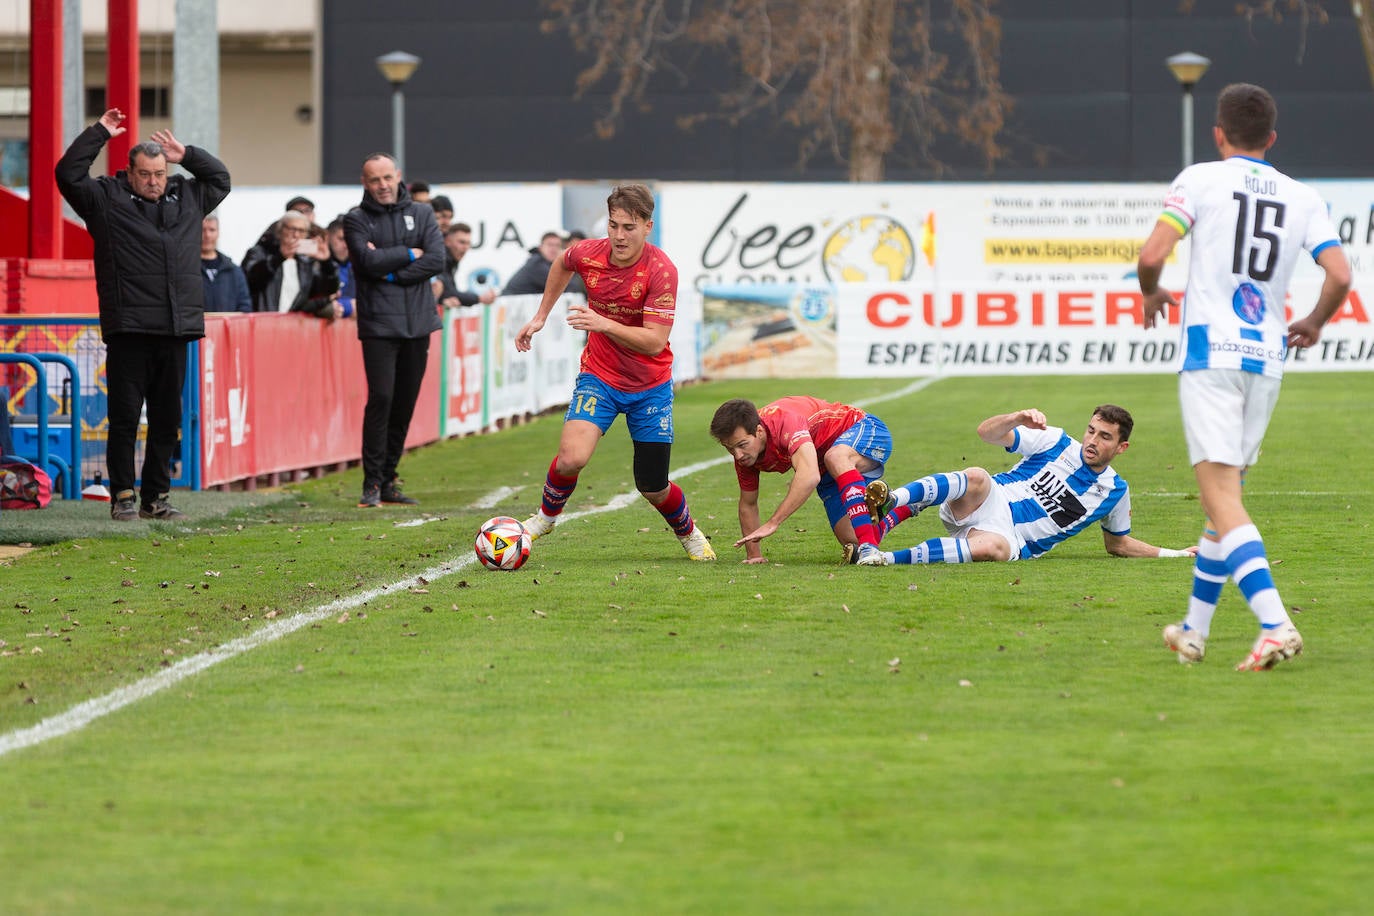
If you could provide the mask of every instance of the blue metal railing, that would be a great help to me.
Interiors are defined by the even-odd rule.
[[[172,486],[200,489],[202,477],[200,466],[200,365],[198,341],[189,341],[187,345],[187,370],[182,392],[182,415],[179,470],[171,479]],[[0,350],[0,355],[57,356],[72,372],[73,397],[71,414],[73,454],[77,456],[71,476],[77,497],[83,484],[80,445],[86,437],[79,390],[78,374],[74,363],[63,354],[7,354]],[[99,318],[95,316],[61,315],[30,316],[0,315],[0,329],[10,326],[48,328],[56,326],[99,327]],[[47,403],[45,399],[34,412],[38,415],[38,434],[43,446],[47,445]],[[98,384],[99,371],[96,367],[87,383]],[[103,353],[94,363],[97,368],[104,363]],[[99,454],[98,469],[104,464],[103,454]],[[29,362],[25,360],[4,360],[8,362]],[[38,386],[46,391],[46,382]],[[99,410],[99,398],[94,403]],[[97,344],[102,352],[104,344]]]
[[[36,377],[36,386],[40,394],[39,407],[36,411],[37,423],[37,457],[34,463],[45,470],[50,464],[58,469],[62,486],[61,493],[65,499],[79,499],[81,459],[79,422],[81,415],[80,375],[74,361],[61,353],[0,353],[0,364],[26,364],[34,370]],[[72,382],[72,401],[70,407],[72,422],[72,433],[69,437],[70,451],[68,461],[48,452],[48,398],[47,375],[44,362],[62,364],[68,369]]]

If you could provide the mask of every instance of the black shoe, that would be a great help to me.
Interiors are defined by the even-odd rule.
[[[418,505],[418,500],[407,496],[402,492],[397,482],[394,480],[380,488],[380,501],[387,504]]]
[[[133,521],[139,517],[138,505],[133,490],[120,491],[110,502],[110,513],[112,520],[121,521]]]
[[[168,494],[161,494],[150,503],[144,503],[140,508],[138,514],[140,518],[163,521],[173,521],[182,520],[187,517],[167,501]]]
[[[380,487],[375,484],[363,486],[362,496],[357,505],[358,508],[376,508],[381,506],[381,494]]]

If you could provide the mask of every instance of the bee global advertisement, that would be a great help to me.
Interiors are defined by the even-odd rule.
[[[707,288],[745,284],[789,284],[810,286],[917,281],[936,274],[961,283],[1110,283],[1133,277],[1139,249],[1158,217],[1167,187],[1161,184],[767,184],[665,183],[659,187],[661,245],[678,267],[681,287],[704,292]],[[933,216],[933,264],[921,245],[922,227]]]

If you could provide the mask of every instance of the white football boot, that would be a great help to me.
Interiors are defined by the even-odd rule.
[[[717,557],[706,536],[695,523],[692,530],[687,536],[679,536],[679,540],[691,560],[696,561],[715,561]]]

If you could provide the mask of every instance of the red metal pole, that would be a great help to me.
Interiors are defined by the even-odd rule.
[[[139,142],[140,72],[138,20],[137,0],[107,0],[108,42],[106,108],[120,108],[128,118],[124,124],[126,132],[112,139],[107,146],[108,159],[107,170],[112,175],[127,166],[129,150]]]
[[[30,258],[57,259],[62,257],[62,241],[60,199],[53,176],[54,167],[61,153],[62,135],[62,0],[30,0],[31,30],[30,66],[29,185],[29,235],[28,254]]]

